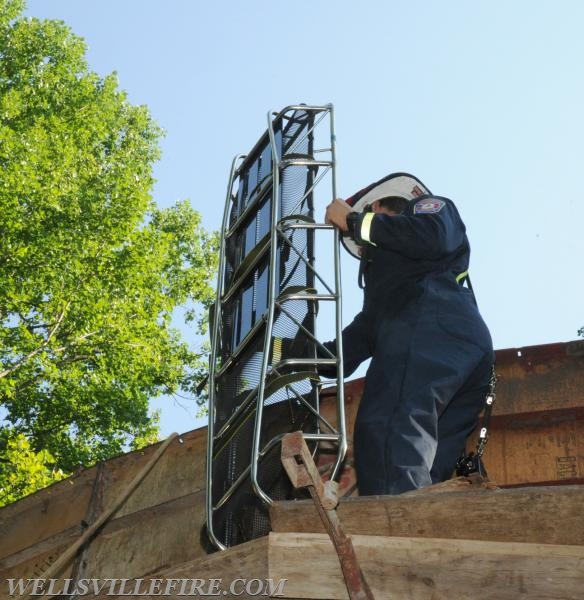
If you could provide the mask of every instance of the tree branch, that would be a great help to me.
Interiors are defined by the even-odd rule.
[[[84,334],[78,337],[74,340],[63,346],[54,349],[54,353],[61,352],[67,350],[76,345],[80,342],[100,332],[96,330],[91,332]]]
[[[65,315],[72,301],[69,301],[62,310],[55,324],[50,331],[47,337],[40,346],[23,357],[11,366],[0,373],[0,378],[4,377],[14,372],[24,364],[44,350],[50,342],[63,322]]]

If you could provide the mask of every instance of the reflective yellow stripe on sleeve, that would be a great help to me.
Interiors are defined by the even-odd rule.
[[[376,213],[368,212],[370,213],[366,213],[362,220],[360,234],[362,240],[373,245],[377,245],[371,241],[370,238],[371,223]]]

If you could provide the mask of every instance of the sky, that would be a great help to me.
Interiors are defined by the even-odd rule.
[[[115,71],[132,104],[146,105],[166,134],[161,144],[162,158],[155,166],[154,201],[163,208],[187,197],[201,214],[206,230],[220,229],[232,158],[249,151],[266,128],[268,113],[298,103],[335,106],[337,194],[343,198],[394,171],[407,171],[419,177],[434,193],[454,199],[466,225],[472,248],[470,273],[480,310],[490,329],[496,350],[575,340],[584,323],[582,261],[584,257],[584,192],[582,178],[584,151],[584,35],[584,4],[578,0],[449,0],[362,0],[229,1],[223,0],[28,0],[26,15],[61,20],[86,41],[88,66],[102,77]],[[184,432],[205,423],[194,417],[194,403],[164,397],[151,404],[161,410],[161,435]],[[362,304],[361,292],[356,285],[357,262],[343,251],[343,320],[346,325]],[[184,337],[197,344],[194,334],[187,330]],[[327,200],[316,210],[323,214]],[[353,376],[364,375],[365,366]]]

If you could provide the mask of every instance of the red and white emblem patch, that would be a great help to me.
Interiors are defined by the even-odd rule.
[[[444,200],[434,199],[427,199],[419,201],[415,204],[413,210],[414,214],[429,214],[438,213],[442,209],[445,204]]]

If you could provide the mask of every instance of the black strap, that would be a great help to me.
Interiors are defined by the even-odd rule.
[[[368,247],[369,246],[365,245],[361,247],[361,254],[359,266],[358,281],[358,285],[360,289],[365,289],[364,278],[365,271],[370,261],[368,257]]]

